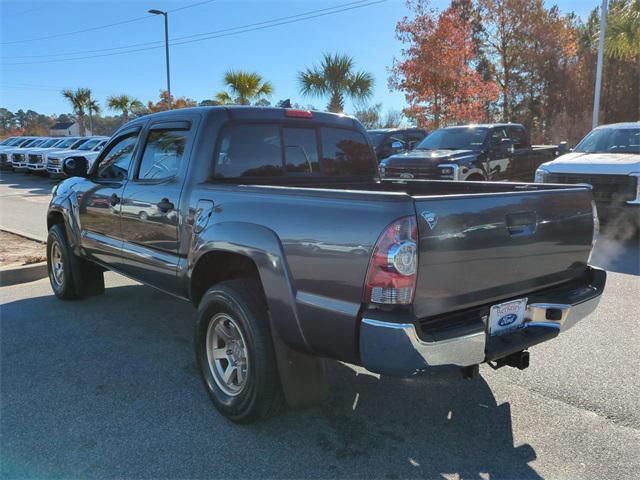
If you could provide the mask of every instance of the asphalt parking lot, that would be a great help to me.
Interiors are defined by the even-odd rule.
[[[239,427],[223,419],[212,407],[198,377],[191,344],[194,310],[191,306],[110,272],[105,295],[78,302],[59,302],[52,294],[47,279],[0,289],[0,475],[4,478],[388,478],[637,478],[640,471],[640,334],[638,296],[640,292],[640,249],[636,243],[601,238],[594,260],[609,270],[608,285],[598,310],[560,338],[531,349],[531,367],[527,370],[481,368],[481,378],[462,380],[454,369],[406,380],[374,376],[356,367],[329,361],[330,397],[321,407],[288,412],[266,423]],[[44,214],[53,180],[2,172],[0,179],[0,225],[43,236]]]

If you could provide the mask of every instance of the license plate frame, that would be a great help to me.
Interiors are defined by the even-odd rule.
[[[523,327],[528,298],[521,298],[491,306],[488,321],[488,332],[489,336],[498,336],[507,334]]]

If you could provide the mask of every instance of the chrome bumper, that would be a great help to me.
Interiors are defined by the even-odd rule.
[[[496,352],[494,346],[513,335],[517,340],[513,342],[512,351],[518,351],[550,339],[567,330],[594,311],[600,300],[606,274],[601,272],[601,284],[593,289],[588,299],[571,304],[534,302],[528,305],[523,326],[514,333],[498,337],[487,337],[486,316],[457,335],[455,330],[451,331],[448,338],[434,341],[426,341],[420,338],[413,323],[398,323],[383,321],[365,316],[362,320],[360,331],[360,354],[362,365],[371,371],[392,376],[410,376],[430,367],[447,365],[470,366],[499,358],[509,352]]]

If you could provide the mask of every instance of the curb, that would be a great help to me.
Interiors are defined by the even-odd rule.
[[[42,238],[22,231],[10,228],[0,225],[0,230],[34,241],[46,244],[47,242],[46,238]]]
[[[48,276],[47,263],[46,261],[28,265],[1,269],[0,270],[0,287],[2,287],[35,281],[44,278]]]
[[[0,287],[9,286],[38,280],[48,276],[47,261],[32,264],[0,269]],[[46,241],[33,235],[17,230],[0,226],[0,230],[40,243],[46,244]]]

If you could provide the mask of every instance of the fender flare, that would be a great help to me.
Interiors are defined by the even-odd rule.
[[[212,252],[225,252],[239,254],[249,258],[255,263],[265,295],[270,314],[272,326],[277,329],[277,333],[287,345],[301,351],[311,353],[312,351],[304,335],[296,305],[296,291],[280,239],[275,232],[261,225],[243,222],[224,222],[210,225],[203,231],[193,237],[189,257],[187,275],[191,291],[192,276],[198,262],[205,254]]]

